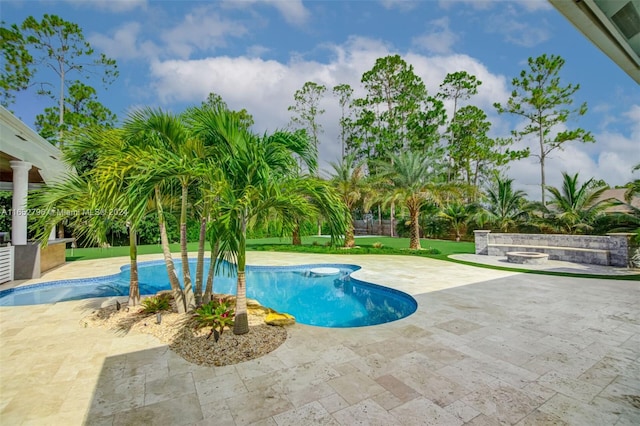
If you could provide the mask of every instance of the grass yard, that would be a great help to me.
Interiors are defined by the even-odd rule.
[[[474,242],[461,242],[425,239],[421,240],[422,251],[409,251],[409,238],[373,237],[356,237],[357,248],[347,250],[338,248],[333,248],[325,246],[329,241],[328,237],[309,236],[311,237],[303,237],[303,246],[292,246],[290,238],[268,238],[248,240],[247,249],[259,251],[280,251],[314,253],[349,254],[389,254],[416,255],[443,258],[450,254],[463,253],[474,253]],[[129,256],[129,246],[98,248],[86,248],[66,249],[66,261],[85,260],[125,256]],[[160,245],[142,245],[138,247],[138,255],[163,253]],[[197,252],[197,243],[189,243],[189,252]],[[171,245],[171,252],[179,252],[180,248],[178,243]],[[376,243],[382,244],[381,248],[375,248]]]
[[[524,273],[573,277],[640,281],[640,275],[601,275],[579,274],[541,270],[530,270],[479,264],[448,258],[450,254],[475,253],[475,246],[473,242],[459,242],[444,240],[421,239],[422,250],[418,251],[409,250],[409,238],[373,237],[356,237],[357,248],[349,249],[333,248],[326,245],[329,241],[328,237],[309,236],[303,238],[303,246],[292,246],[290,238],[265,238],[248,240],[247,249],[251,251],[274,251],[333,254],[376,254],[421,256],[484,268]],[[66,249],[66,260],[70,261],[109,258],[114,257],[129,256],[129,246],[119,247]],[[143,245],[138,247],[138,255],[163,253],[160,245]],[[180,253],[179,243],[171,244],[171,252]],[[189,243],[188,247],[190,252],[197,252],[197,243]],[[209,255],[208,247],[205,255]]]

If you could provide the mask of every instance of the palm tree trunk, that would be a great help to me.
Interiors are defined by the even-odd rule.
[[[395,204],[396,203],[392,202],[390,208],[390,236],[393,237],[395,236],[394,228],[395,210]]]
[[[157,210],[163,256],[167,270],[168,277],[172,290],[178,313],[185,313],[186,311],[184,296],[175,268],[171,255],[168,238],[166,230],[166,225],[160,198],[160,191],[157,186],[155,190]]]
[[[350,214],[348,219],[347,226],[345,232],[345,239],[344,246],[348,248],[351,248],[355,246],[355,236],[353,220]]]
[[[300,233],[300,226],[298,222],[296,222],[293,227],[292,232],[292,245],[297,246],[303,245],[302,244]]]
[[[238,270],[237,285],[236,304],[235,311],[234,326],[233,333],[237,335],[248,333],[249,329],[248,322],[247,304],[246,295],[246,278],[244,269]]]
[[[249,332],[246,292],[246,277],[245,273],[246,263],[246,223],[247,221],[246,216],[241,218],[242,222],[241,227],[241,235],[239,235],[240,240],[238,245],[237,264],[238,275],[237,280],[236,303],[234,323],[234,327],[233,331],[235,335],[245,334]]]
[[[213,297],[213,293],[215,273],[215,267],[217,260],[219,249],[219,242],[217,241],[211,245],[211,252],[210,263],[203,300],[203,303],[206,304],[210,302]]]
[[[188,186],[183,183],[182,188],[180,231],[181,259],[184,285],[185,303],[186,311],[191,313],[195,308],[195,299],[191,279],[188,255],[187,238],[187,233],[186,214],[187,206]]]
[[[419,209],[410,209],[410,221],[411,225],[410,234],[410,249],[421,249],[419,230]]]
[[[202,304],[202,288],[204,264],[204,255],[206,235],[206,225],[207,221],[205,216],[201,218],[200,227],[197,260],[196,268],[195,287],[195,301],[197,307]]]
[[[130,228],[129,236],[130,252],[130,280],[129,293],[128,306],[136,306],[140,303],[139,284],[138,272],[137,263],[137,252],[136,231],[132,228]]]

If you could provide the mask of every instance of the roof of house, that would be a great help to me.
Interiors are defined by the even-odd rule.
[[[630,212],[630,210],[626,203],[625,198],[626,188],[617,188],[613,189],[608,189],[603,192],[597,200],[598,201],[610,200],[611,199],[617,200],[625,204],[615,205],[606,209],[607,213],[626,213]],[[631,205],[636,208],[640,210],[640,197],[634,196],[631,200]]]

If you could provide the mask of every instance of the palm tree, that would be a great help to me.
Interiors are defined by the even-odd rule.
[[[345,238],[344,247],[355,247],[355,240],[353,219],[352,214],[357,203],[371,191],[367,183],[367,179],[364,161],[357,161],[354,154],[349,154],[338,163],[332,162],[330,164],[333,169],[332,181],[343,202],[346,206],[348,210],[348,225],[345,234]]]
[[[380,168],[382,176],[386,178],[392,185],[391,195],[387,198],[387,203],[403,203],[409,212],[410,222],[410,249],[420,249],[420,239],[419,214],[422,207],[429,203],[442,204],[442,195],[454,188],[432,181],[434,174],[428,156],[409,151],[391,157],[391,163],[382,164]]]
[[[487,207],[478,214],[483,216],[482,222],[488,222],[501,231],[506,232],[515,228],[527,219],[533,207],[526,199],[526,193],[521,190],[514,190],[513,185],[513,179],[504,178],[496,174],[493,185],[487,191]]]
[[[65,148],[65,159],[70,165],[75,163],[89,152],[97,158],[92,168],[80,176],[70,174],[65,180],[46,187],[35,195],[33,199],[34,205],[40,206],[48,211],[77,212],[73,215],[63,214],[50,215],[40,218],[38,239],[46,243],[47,232],[63,220],[70,220],[76,236],[82,238],[91,243],[106,243],[106,226],[111,221],[127,225],[129,230],[130,250],[130,267],[129,306],[136,306],[140,300],[137,266],[136,228],[149,209],[142,210],[137,214],[129,214],[129,209],[133,202],[126,195],[126,190],[133,165],[137,156],[125,143],[119,130],[94,127],[82,129],[81,132],[68,136],[69,140]]]
[[[609,187],[605,186],[596,186],[592,185],[594,178],[590,179],[580,186],[578,183],[578,173],[572,176],[563,171],[562,176],[562,188],[546,187],[552,198],[548,205],[550,208],[551,216],[547,218],[551,225],[556,227],[570,234],[576,234],[591,230],[595,221],[604,214],[604,210],[612,204],[602,201],[597,201],[601,194]]]
[[[196,304],[190,273],[187,246],[186,224],[188,205],[189,185],[199,176],[204,173],[204,167],[200,159],[204,157],[204,150],[202,142],[191,134],[182,117],[158,110],[147,108],[130,114],[124,124],[125,138],[143,148],[144,152],[138,160],[138,173],[132,184],[133,194],[138,196],[141,202],[153,196],[157,210],[163,253],[169,279],[179,312],[193,311]],[[176,183],[180,188],[180,244],[184,291],[175,272],[175,267],[170,251],[162,200],[165,194]]]
[[[136,173],[130,184],[130,196],[139,199],[138,209],[150,199],[154,201],[158,217],[158,225],[160,229],[160,239],[167,273],[179,313],[190,311],[195,308],[195,299],[190,275],[186,236],[186,223],[188,203],[188,187],[191,180],[202,172],[200,163],[193,158],[201,155],[201,144],[190,134],[181,117],[159,110],[147,108],[130,113],[124,124],[124,136],[128,143],[140,147],[141,151],[136,166]],[[178,278],[169,246],[164,210],[166,197],[174,192],[177,185],[180,191],[180,249],[182,261],[183,289]]]
[[[466,231],[469,222],[477,210],[475,205],[471,204],[462,204],[458,202],[451,202],[446,205],[438,212],[438,216],[446,220],[451,226],[455,234],[456,240],[459,242],[462,236]]]
[[[220,258],[235,264],[237,278],[236,303],[234,329],[235,335],[249,332],[246,301],[246,246],[247,230],[275,211],[284,216],[291,216],[305,210],[310,215],[317,214],[317,209],[301,191],[292,191],[291,188],[301,184],[306,178],[295,175],[289,177],[289,171],[296,169],[296,156],[309,166],[310,171],[315,167],[315,157],[312,145],[299,134],[280,132],[260,137],[253,134],[240,124],[237,117],[222,109],[200,110],[192,115],[194,133],[215,149],[216,160],[220,165],[223,178],[220,182],[217,202],[219,214],[217,218],[220,234]],[[336,231],[344,230],[344,218],[338,216],[328,218],[334,222]]]

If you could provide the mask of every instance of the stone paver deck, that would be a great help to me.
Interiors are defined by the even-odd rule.
[[[251,252],[249,264],[356,263],[363,267],[354,277],[412,293],[419,305],[417,312],[402,320],[379,326],[345,329],[333,329],[299,325],[290,327],[287,342],[265,357],[232,366],[209,368],[189,364],[152,336],[81,327],[80,319],[104,301],[99,299],[43,305],[0,308],[0,425],[139,425],[143,424],[174,425],[466,425],[635,425],[640,424],[640,282],[558,277],[498,271],[421,258],[396,256],[338,256]],[[127,260],[119,259],[70,263],[47,274],[41,281],[114,273]]]

